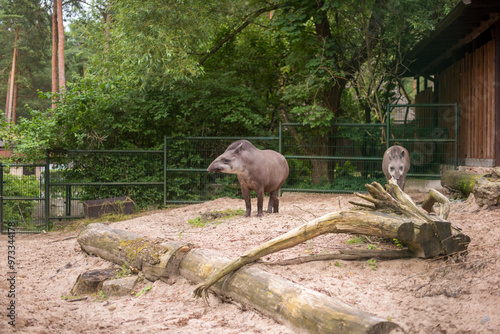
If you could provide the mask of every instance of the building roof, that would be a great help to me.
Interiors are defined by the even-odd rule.
[[[452,64],[452,62],[460,58],[467,49],[471,47],[473,41],[478,39],[487,40],[491,40],[491,28],[495,22],[499,20],[500,16],[500,0],[462,0],[457,5],[435,28],[431,35],[420,42],[412,49],[407,57],[409,60],[409,74],[426,76],[435,74],[435,72]]]

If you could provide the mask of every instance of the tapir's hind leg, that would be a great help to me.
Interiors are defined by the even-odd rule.
[[[270,198],[269,200],[267,212],[271,214],[274,210],[274,213],[278,213],[279,204],[279,200],[277,196],[277,194],[278,190],[277,190],[270,193]]]

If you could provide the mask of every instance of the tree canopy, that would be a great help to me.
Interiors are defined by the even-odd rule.
[[[51,3],[22,0],[0,0],[2,7],[0,17],[1,59],[1,95],[4,102],[14,44],[19,47],[19,63],[15,83],[30,93],[18,93],[18,105],[28,105],[15,125],[5,123],[1,135],[26,160],[38,160],[47,148],[156,148],[163,144],[163,136],[253,136],[276,133],[279,121],[292,121],[311,125],[319,140],[327,140],[332,131],[331,122],[346,119],[361,122],[382,122],[386,104],[402,96],[401,66],[405,55],[455,4],[456,0],[419,1],[407,0],[249,0],[182,1],[162,0],[95,0],[83,6],[75,6],[76,0],[65,5],[65,16],[72,14],[65,32],[67,40],[66,51],[67,88],[53,109],[50,104],[55,93],[50,91]],[[41,99],[34,97],[37,90]]]

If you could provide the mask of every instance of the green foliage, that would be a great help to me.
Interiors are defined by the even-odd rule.
[[[404,247],[404,246],[398,239],[394,238],[393,240],[394,244],[398,247]]]
[[[0,55],[0,69],[0,93],[0,106],[5,107],[7,87],[12,65],[14,47],[17,47],[16,68],[16,78],[18,102],[16,109],[17,116],[30,117],[26,104],[42,108],[47,108],[49,104],[39,99],[36,90],[41,89],[48,90],[51,86],[50,68],[51,46],[51,19],[41,1],[23,0],[0,0]],[[15,46],[14,43],[17,35],[17,42]]]
[[[145,287],[140,291],[135,294],[135,297],[138,297],[142,295],[143,294],[144,294],[152,289],[152,285],[151,284]]]
[[[368,265],[369,265],[371,269],[375,271],[376,269],[377,271],[377,263],[376,265],[377,261],[374,259],[370,259],[366,261]]]
[[[132,274],[132,270],[129,268],[128,264],[124,263],[119,269],[117,273],[116,277],[119,278],[127,277],[128,275]]]
[[[345,242],[347,243],[345,244],[361,244],[366,243],[366,239],[365,237],[353,236]]]
[[[3,203],[3,218],[5,222],[19,222],[19,226],[23,227],[31,223],[33,218],[32,216],[36,207],[41,202],[34,200],[9,200],[9,197],[17,198],[21,197],[30,198],[39,198],[41,195],[41,191],[40,184],[34,175],[26,176],[18,176],[4,173],[3,178],[3,194],[4,198]]]
[[[108,152],[72,152],[68,153],[62,152],[54,152],[50,160],[58,169],[51,172],[51,182],[101,183],[105,185],[93,185],[73,187],[71,197],[83,200],[90,200],[128,196],[134,201],[136,210],[139,210],[163,203],[163,184],[158,185],[148,184],[154,182],[163,182],[163,153],[134,151],[130,152]],[[138,185],[110,186],[105,183],[131,183],[142,182],[146,185]],[[66,188],[52,187],[52,191],[64,194]]]
[[[232,210],[232,209],[221,211],[215,211],[203,214],[201,216],[188,220],[188,223],[196,227],[204,227],[208,223],[220,224],[223,220],[236,216],[245,214],[245,210],[241,209]]]

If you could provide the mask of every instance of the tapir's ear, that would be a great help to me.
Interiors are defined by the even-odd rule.
[[[403,149],[401,152],[401,158],[404,158],[405,154],[405,152]]]
[[[242,149],[243,143],[240,143],[235,150],[235,153],[238,154],[242,151]]]
[[[387,151],[388,159],[391,160],[392,160],[392,155],[391,157],[390,151]]]

